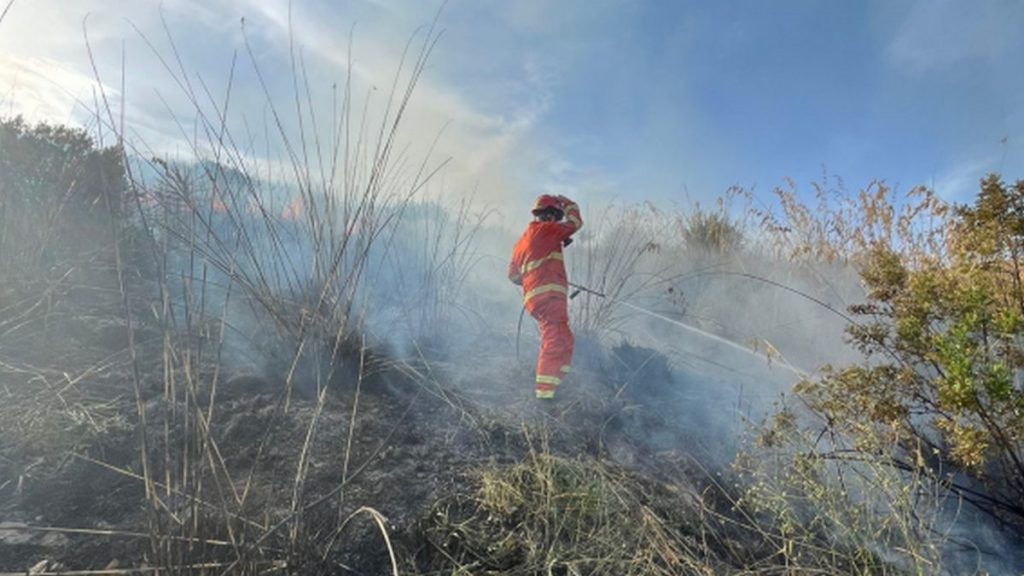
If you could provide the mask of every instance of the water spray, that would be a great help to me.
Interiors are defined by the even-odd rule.
[[[691,325],[663,314],[639,306],[627,301],[611,297],[606,294],[569,281],[567,285],[574,289],[569,295],[570,300],[575,298],[582,292],[604,299],[612,303],[621,305],[648,316],[668,323],[746,354],[762,359],[755,351],[723,337],[700,329]],[[807,372],[793,366],[780,355],[782,362],[778,365],[802,378],[808,376]],[[526,308],[525,303],[521,311],[517,327],[516,348],[516,357],[519,358],[521,327]]]
[[[639,306],[626,301],[610,297],[605,294],[575,283],[569,282],[569,286],[575,289],[570,298],[577,296],[581,291],[611,302],[622,305],[633,310],[654,318],[661,320],[739,351],[756,357],[761,358],[757,353],[750,349],[718,335],[702,330],[684,322]],[[801,377],[807,376],[807,372],[794,367],[783,359],[782,367]]]

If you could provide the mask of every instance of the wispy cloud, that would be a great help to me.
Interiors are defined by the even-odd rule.
[[[49,58],[30,58],[0,54],[0,112],[10,115],[21,115],[31,122],[45,121],[72,122],[76,113],[83,113],[94,107],[96,94],[102,91],[115,96],[118,91],[110,86],[103,85],[79,71],[67,67],[60,62]]]
[[[952,202],[963,203],[971,201],[978,192],[980,180],[989,173],[997,169],[998,158],[974,158],[960,163],[938,174],[932,186],[933,190],[944,200]]]
[[[960,189],[983,169],[969,170],[975,159],[1007,153],[1007,167],[1020,157],[1021,110],[1016,65],[1024,51],[1024,4],[1003,0],[971,4],[943,0],[869,4],[866,8],[826,2],[798,12],[785,2],[749,5],[674,3],[656,6],[619,0],[482,2],[449,0],[440,19],[441,35],[403,121],[396,148],[413,170],[430,151],[433,164],[452,158],[432,193],[454,197],[474,191],[477,202],[504,210],[512,227],[522,224],[523,207],[535,193],[555,190],[581,195],[583,200],[707,201],[737,182],[769,190],[785,175],[812,180],[824,163],[852,182],[881,178],[910,184],[929,180],[931,166],[946,167],[943,188]],[[189,153],[188,140],[203,136],[196,105],[215,123],[232,79],[226,127],[247,155],[281,161],[283,153],[258,144],[273,123],[271,104],[280,112],[283,129],[292,137],[299,129],[298,111],[307,136],[330,142],[337,103],[350,77],[353,114],[368,112],[368,126],[379,126],[402,54],[412,37],[414,54],[442,3],[396,0],[170,0],[114,4],[106,0],[34,0],[14,7],[0,35],[0,113],[20,112],[59,122],[93,122],[95,115],[75,102],[91,103],[94,81],[82,31],[84,20],[106,93],[120,92],[122,55],[127,68],[123,93],[114,98],[115,115],[122,104],[131,136],[154,153]],[[266,95],[253,69],[255,62],[267,83]],[[292,54],[299,60],[299,79],[294,78]],[[172,37],[181,57],[180,67],[171,49]],[[1009,135],[1009,147],[992,144]]]
[[[433,157],[453,159],[445,174],[445,182],[453,194],[472,192],[477,199],[503,209],[517,192],[517,166],[529,165],[543,142],[531,141],[534,128],[548,110],[551,76],[528,52],[516,56],[517,69],[493,68],[486,74],[488,60],[500,61],[516,48],[502,48],[503,54],[494,54],[494,46],[467,46],[451,35],[443,35],[419,84],[404,121],[403,136],[411,157],[424,157],[439,135]],[[406,80],[417,51],[426,37],[421,28],[433,19],[435,7],[402,13],[385,2],[370,2],[362,6],[363,16],[373,18],[373,10],[382,8],[389,18],[355,22],[351,55],[348,35],[354,21],[344,21],[321,6],[309,6],[307,10],[293,9],[289,15],[287,2],[260,2],[250,0],[247,5],[265,25],[257,30],[267,44],[284,48],[292,37],[299,43],[312,75],[321,84],[330,77],[343,82],[351,65],[353,95],[369,94],[376,100],[370,110],[380,114],[407,46],[413,40],[403,68]],[[477,49],[480,66],[471,78],[453,81],[443,73],[450,55]],[[482,90],[490,91],[484,105],[472,99]]]
[[[77,12],[57,1],[37,1],[31,14],[22,13],[17,36],[6,36],[0,45],[9,55],[0,60],[0,86],[6,90],[8,111],[27,114],[36,120],[87,122],[88,111],[76,104],[79,99],[91,104],[94,82],[83,35],[83,22],[88,14],[88,35],[108,96],[116,93],[109,84],[119,84],[122,51],[127,53],[126,117],[130,132],[145,140],[137,145],[159,152],[187,149],[182,131],[195,131],[196,108],[181,86],[187,80],[208,115],[216,116],[201,87],[209,86],[216,101],[227,91],[226,76],[233,51],[240,54],[230,107],[230,128],[238,134],[266,121],[269,105],[279,108],[290,131],[298,124],[291,54],[298,56],[307,77],[298,78],[301,107],[316,107],[316,135],[329,141],[335,86],[342,87],[350,77],[355,111],[368,110],[370,127],[381,120],[405,48],[411,38],[415,41],[404,65],[400,86],[404,85],[425,32],[417,29],[430,23],[438,6],[429,3],[401,9],[381,0],[346,2],[342,11],[336,3],[271,1],[239,0],[168,0],[159,9],[150,4],[111,11],[107,2],[89,0],[75,5]],[[453,159],[443,176],[451,194],[474,191],[478,199],[499,206],[506,203],[516,190],[516,169],[543,145],[527,142],[547,107],[545,83],[553,77],[544,74],[541,65],[524,56],[519,70],[498,69],[461,82],[443,74],[446,56],[473,50],[450,35],[443,37],[417,87],[397,143],[412,166],[432,151],[435,165],[447,158]],[[474,99],[480,92],[511,79],[503,99],[509,105],[478,105]],[[243,44],[242,16],[251,48],[268,86],[270,102],[264,97]],[[163,18],[176,43],[184,70],[180,70],[163,29]],[[151,41],[170,69],[151,53],[147,43]],[[477,55],[482,71],[493,53]],[[307,115],[307,137],[314,131]],[[504,48],[506,58],[518,48]],[[529,94],[528,98],[512,98],[512,94]],[[311,100],[304,94],[308,80]]]
[[[1020,32],[1024,27],[1024,4],[1013,1],[962,2],[955,0],[917,0],[911,7],[888,48],[889,57],[896,66],[912,73],[921,74],[939,71],[950,66],[975,61],[990,61],[1004,54],[1020,41]]]

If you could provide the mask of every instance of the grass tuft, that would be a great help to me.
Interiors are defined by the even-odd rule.
[[[472,493],[443,499],[434,505],[422,521],[422,530],[430,548],[424,555],[431,574],[560,574],[621,575],[716,574],[723,565],[701,542],[691,521],[697,518],[692,503],[684,495],[624,471],[602,460],[557,456],[543,447],[532,450],[523,461],[505,465],[491,465],[479,470]]]

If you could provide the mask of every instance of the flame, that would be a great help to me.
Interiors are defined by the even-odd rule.
[[[302,211],[305,205],[301,198],[295,198],[281,213],[281,217],[288,220],[298,221],[302,216]]]
[[[285,220],[295,221],[299,221],[302,215],[304,208],[304,203],[301,197],[297,197],[285,207],[281,214],[281,218]]]

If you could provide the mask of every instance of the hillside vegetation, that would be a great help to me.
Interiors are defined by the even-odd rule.
[[[435,172],[425,164],[409,175],[391,157],[400,112],[378,143],[362,143],[335,178],[317,178],[324,167],[294,157],[296,180],[261,178],[243,155],[223,144],[212,157],[189,162],[142,158],[126,145],[102,146],[80,129],[2,120],[0,136],[0,570],[13,573],[574,574],[889,574],[994,573],[1019,569],[1024,531],[1024,288],[1024,183],[986,177],[970,205],[950,206],[920,188],[900,197],[879,183],[856,195],[818,189],[818,205],[804,205],[794,190],[778,191],[776,213],[734,207],[745,193],[733,190],[718,206],[671,213],[635,206],[595,224],[570,257],[573,277],[606,295],[581,294],[572,309],[580,339],[577,367],[554,411],[530,400],[530,360],[510,352],[516,326],[464,294],[473,277],[480,215],[435,207],[416,196]],[[789,383],[765,420],[756,406],[725,416],[736,438],[700,428],[694,399],[734,377],[727,367],[698,370],[672,357],[673,337],[631,337],[637,324],[626,303],[736,345],[731,353]],[[810,343],[829,321],[846,327],[850,349],[822,356]],[[744,396],[717,400],[744,407]]]

